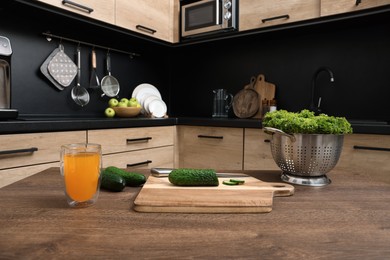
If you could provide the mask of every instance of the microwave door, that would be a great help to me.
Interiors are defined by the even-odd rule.
[[[206,1],[197,2],[182,7],[182,36],[187,36],[204,33],[211,32],[216,30],[220,30],[222,28],[221,19],[222,21],[221,12],[220,0],[204,0]]]

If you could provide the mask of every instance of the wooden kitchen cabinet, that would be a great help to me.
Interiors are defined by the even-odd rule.
[[[282,24],[320,17],[320,0],[276,0],[272,1],[264,0],[240,0],[239,11],[239,30],[242,31],[275,25]]]
[[[264,133],[263,129],[258,129],[246,128],[245,131],[244,154],[244,170],[281,170],[276,164],[272,156],[270,145],[271,136],[265,133]]]
[[[93,0],[77,0],[67,1],[71,3],[66,3],[61,0],[38,0],[38,1],[69,11],[88,17],[94,19],[102,21],[107,23],[114,24],[115,22],[115,0],[101,0],[97,1]]]
[[[141,1],[137,0],[116,0],[116,25],[143,34],[166,41],[173,43],[179,41],[179,0],[161,0],[157,1],[151,0],[145,0]]]
[[[324,16],[337,14],[350,12],[376,7],[390,4],[390,0],[321,0],[321,16]]]
[[[211,127],[199,126],[184,126],[177,126],[179,162],[179,167],[184,168],[206,168],[238,170],[242,170],[243,164],[243,152],[244,128],[238,128]]]
[[[60,147],[64,144],[86,142],[86,131],[70,131],[68,132],[38,133],[26,134],[16,134],[0,135],[0,187],[34,174],[46,168],[55,166],[58,167],[60,158]]]
[[[356,174],[362,174],[367,175],[371,178],[390,183],[390,141],[390,135],[359,134],[350,134],[344,136],[344,142],[342,152],[336,168],[341,169],[350,170]],[[375,148],[380,148],[376,150]]]
[[[106,167],[111,165],[123,168],[141,168],[164,167],[173,167],[174,163],[174,150],[175,130],[175,126],[163,126],[159,127],[145,127],[125,128],[115,129],[93,130],[88,130],[88,142],[93,143],[98,143],[102,145],[103,161],[103,166]]]

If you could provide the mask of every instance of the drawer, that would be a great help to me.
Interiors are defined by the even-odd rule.
[[[272,1],[264,0],[240,0],[239,17],[239,27],[240,31],[253,29],[275,25],[315,18],[320,17],[320,0],[276,0]]]
[[[59,162],[54,162],[56,163],[51,163],[35,165],[33,166],[21,167],[3,170],[0,170],[0,188],[8,185],[25,178],[40,172],[47,169],[47,168],[54,167],[59,167]]]
[[[390,0],[361,0],[359,4],[357,0],[321,0],[321,16],[324,16],[336,14],[356,11],[365,9],[379,6],[388,5],[390,4]]]
[[[131,128],[112,129],[104,130],[88,130],[88,143],[97,143],[102,145],[102,153],[106,154],[136,150],[150,148],[172,145],[174,144],[174,126],[166,126],[162,127],[153,127]]]
[[[121,153],[112,154],[103,156],[103,167],[114,166],[120,168],[143,169],[147,169],[155,167],[172,168],[174,167],[173,162],[174,154],[174,150],[173,146],[165,146],[167,147],[162,147]]]
[[[243,148],[243,128],[204,127],[198,126],[178,126],[179,160],[179,167],[198,168],[211,168],[223,170],[242,170]]]
[[[244,155],[244,170],[281,170],[276,164],[271,153],[270,142],[271,137],[267,134],[263,132],[263,129],[245,129]]]
[[[72,131],[70,132],[37,133],[31,134],[22,134],[0,135],[0,169],[3,169],[28,165],[59,161],[60,157],[60,147],[64,144],[86,142],[86,131]]]

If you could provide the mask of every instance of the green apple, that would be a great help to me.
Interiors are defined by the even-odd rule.
[[[109,107],[105,109],[105,115],[106,117],[110,117],[111,118],[115,116],[115,112],[113,108]]]
[[[126,98],[121,98],[119,102],[125,102],[127,104],[129,100]]]
[[[118,104],[118,107],[127,107],[128,105],[128,101],[123,101],[125,102],[120,101]]]
[[[131,107],[137,107],[138,103],[137,99],[135,98],[131,98],[128,103],[128,106]]]
[[[119,101],[115,98],[111,98],[108,103],[109,107],[114,107],[118,106]]]

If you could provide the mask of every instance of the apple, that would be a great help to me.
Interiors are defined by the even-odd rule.
[[[119,102],[123,102],[127,104],[129,100],[126,98],[121,98]]]
[[[128,101],[123,102],[121,101],[118,103],[118,107],[127,107],[128,103]]]
[[[116,98],[111,98],[108,103],[109,107],[114,107],[118,106],[119,102]]]
[[[128,103],[128,106],[131,107],[137,107],[138,103],[137,99],[135,98],[131,98]]]
[[[115,116],[115,112],[113,108],[109,107],[105,109],[105,115],[106,117],[110,117],[111,118]]]

